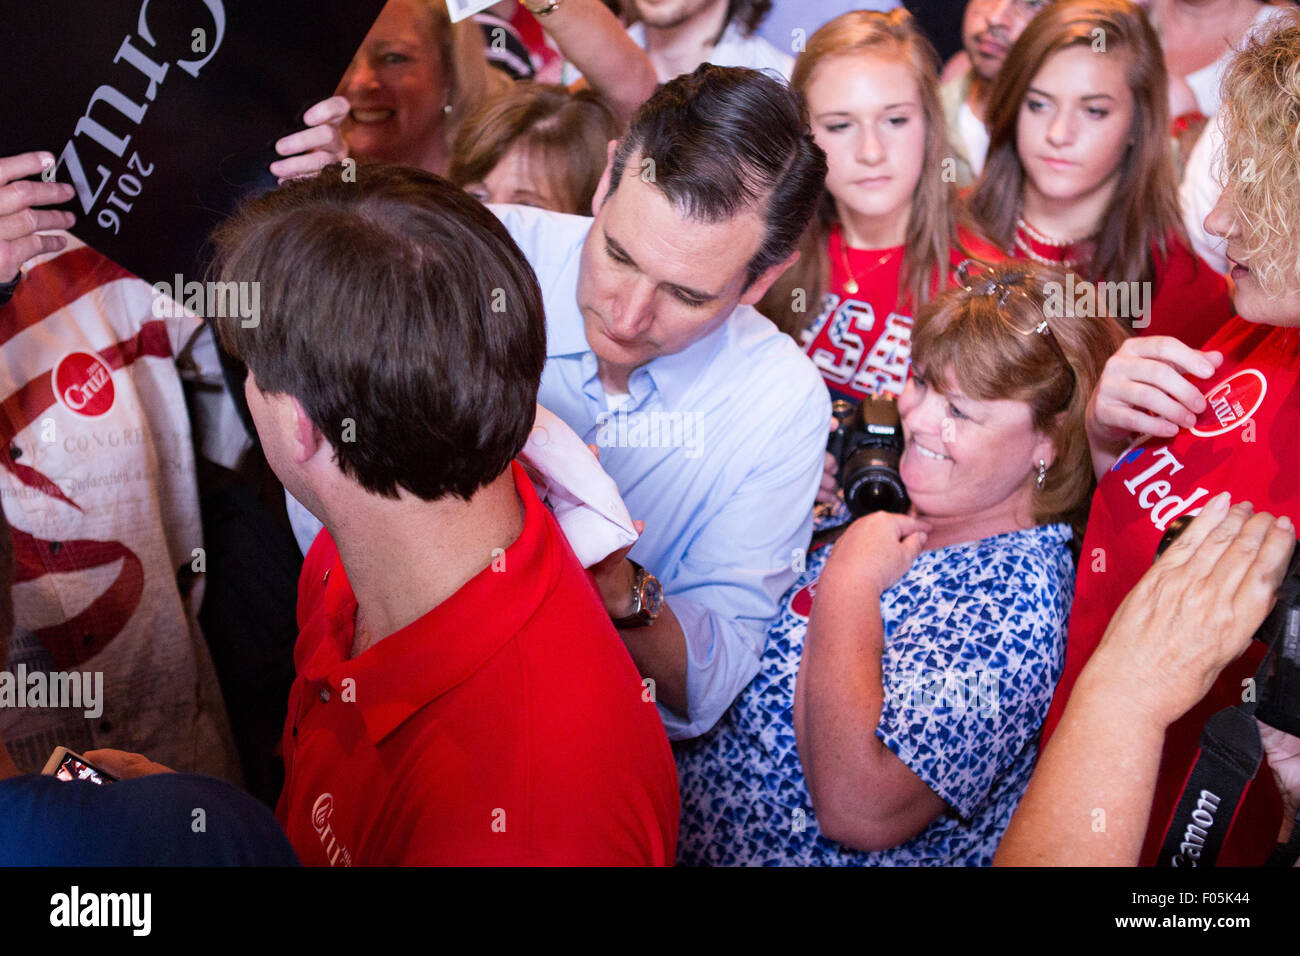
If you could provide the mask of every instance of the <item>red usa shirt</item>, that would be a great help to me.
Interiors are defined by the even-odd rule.
[[[322,530],[309,552],[300,579],[295,678],[283,740],[287,776],[276,814],[305,865],[672,865],[675,855],[679,807],[675,765],[662,722],[592,583],[517,462],[512,473],[526,513],[522,534],[491,565],[426,615],[350,659],[357,602],[331,535]]]
[[[1228,490],[1234,502],[1248,500],[1258,509],[1300,518],[1300,469],[1278,466],[1294,457],[1295,436],[1300,433],[1300,329],[1257,325],[1234,317],[1204,348],[1221,350],[1225,358],[1213,380],[1194,380],[1209,402],[1195,425],[1171,438],[1138,439],[1103,478],[1094,497],[1080,561],[1076,594],[1069,629],[1065,669],[1044,728],[1044,743],[1055,729],[1076,679],[1101,638],[1115,609],[1153,562],[1156,547],[1169,523],[1180,514],[1195,514],[1216,494]],[[1243,681],[1252,677],[1263,656],[1263,646],[1254,642],[1247,652],[1225,670],[1204,700],[1168,730],[1142,862],[1153,865],[1177,799],[1197,751],[1201,728],[1212,713],[1242,701]],[[1269,855],[1277,834],[1282,806],[1267,766],[1261,768],[1220,854],[1219,865],[1259,865]]]
[[[913,320],[909,295],[900,286],[905,249],[902,245],[886,249],[864,250],[845,247],[840,224],[831,227],[828,253],[831,266],[830,289],[823,301],[821,312],[802,335],[802,344],[826,382],[833,398],[857,402],[869,395],[898,398],[902,391],[909,371]],[[1004,257],[994,248],[965,230],[958,230],[959,245],[953,244],[950,257],[953,268],[972,255],[988,263]],[[956,284],[950,272],[948,284]]]

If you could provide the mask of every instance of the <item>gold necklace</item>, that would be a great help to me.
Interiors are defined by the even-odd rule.
[[[861,290],[854,273],[849,264],[847,253],[847,240],[841,230],[841,253],[842,263],[849,278],[844,284],[843,288],[849,295],[855,295]],[[891,249],[878,258],[867,270],[866,275],[870,273],[880,266],[895,253],[896,249]]]

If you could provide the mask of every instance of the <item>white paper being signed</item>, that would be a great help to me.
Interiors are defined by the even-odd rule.
[[[446,0],[447,6],[452,22],[457,22],[482,12],[495,4],[498,0]]]

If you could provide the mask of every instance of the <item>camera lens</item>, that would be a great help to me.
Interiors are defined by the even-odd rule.
[[[865,447],[857,450],[845,463],[843,470],[844,480],[843,485],[845,501],[853,516],[857,517],[877,511],[904,513],[910,508],[910,500],[899,474],[899,454],[892,449],[879,447]]]

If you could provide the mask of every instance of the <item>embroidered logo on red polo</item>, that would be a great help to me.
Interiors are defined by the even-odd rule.
[[[1191,433],[1201,437],[1211,437],[1228,432],[1248,422],[1261,405],[1267,390],[1267,383],[1263,374],[1254,369],[1243,369],[1216,385],[1204,394],[1207,406],[1190,429]]]
[[[59,401],[74,413],[88,417],[98,417],[110,411],[115,401],[115,389],[109,368],[98,356],[82,351],[74,351],[63,357],[56,365],[52,374],[54,390]]]
[[[333,829],[331,821],[334,811],[334,799],[331,793],[326,792],[319,795],[311,808],[310,815],[312,826],[317,833],[330,865],[352,866],[352,856],[348,848],[344,846]]]

